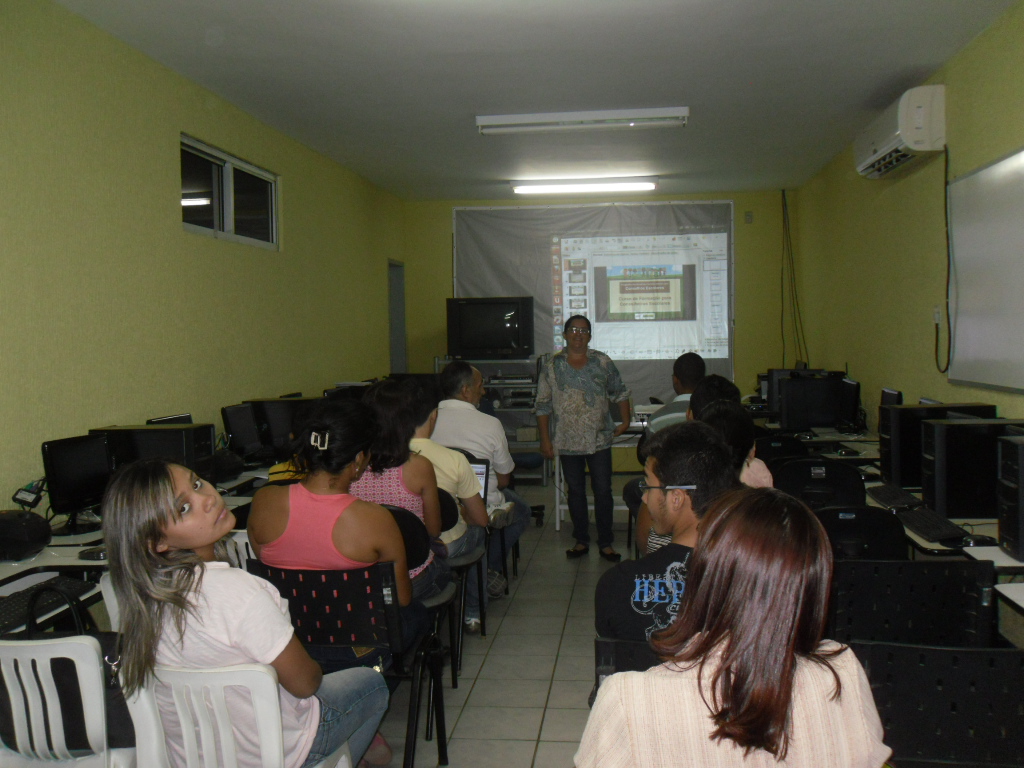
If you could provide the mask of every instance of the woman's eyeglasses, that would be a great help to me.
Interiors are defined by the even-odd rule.
[[[640,480],[638,487],[641,493],[644,493],[650,490],[661,490],[665,491],[677,489],[682,490],[695,490],[697,486],[695,485],[669,485],[661,486],[648,484],[645,480]]]
[[[580,327],[571,327],[566,331],[570,335],[588,335],[592,332],[588,329]]]

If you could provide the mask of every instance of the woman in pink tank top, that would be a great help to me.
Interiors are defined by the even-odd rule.
[[[416,417],[425,395],[415,382],[387,379],[370,388],[365,399],[373,409],[378,425],[378,431],[373,442],[368,470],[351,485],[350,492],[360,499],[405,508],[417,515],[423,522],[430,536],[435,539],[441,532],[440,505],[433,466],[429,460],[410,451],[409,443],[418,424]],[[450,573],[446,563],[431,552],[423,563],[411,569],[414,598],[421,599],[438,594],[450,581]],[[427,407],[428,413],[437,404]]]
[[[295,469],[301,480],[294,485],[268,485],[259,490],[254,497],[247,527],[249,540],[258,558],[270,566],[301,569],[350,570],[380,561],[394,562],[399,603],[405,607],[412,600],[412,588],[406,561],[406,549],[398,526],[390,512],[379,505],[358,499],[349,493],[350,484],[364,472],[369,460],[369,448],[377,428],[371,410],[359,402],[338,402],[321,405],[296,438]]]

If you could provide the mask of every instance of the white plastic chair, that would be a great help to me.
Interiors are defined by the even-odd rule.
[[[87,635],[48,640],[0,641],[0,663],[7,699],[11,703],[13,732],[18,752],[0,746],[0,765],[4,768],[37,768],[41,766],[74,766],[78,768],[135,768],[137,752],[133,749],[107,749],[107,740],[102,651],[97,640]],[[70,659],[75,665],[81,697],[88,750],[70,750],[67,745],[61,708],[50,662],[56,658]]]
[[[237,768],[236,745],[224,692],[227,686],[248,688],[257,723],[263,768],[284,768],[282,729],[277,676],[272,667],[258,663],[208,669],[186,669],[156,666],[155,675],[158,680],[171,688],[176,713],[181,725],[188,768]],[[170,768],[166,740],[154,690],[152,685],[138,691],[128,702],[137,734],[139,765],[148,768]],[[318,768],[353,768],[348,743],[318,764]]]

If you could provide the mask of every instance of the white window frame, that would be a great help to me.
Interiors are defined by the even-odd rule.
[[[223,230],[209,228],[193,224],[182,222],[184,230],[193,233],[250,245],[270,250],[280,250],[278,218],[279,206],[279,176],[270,171],[254,165],[192,137],[182,133],[179,150],[184,149],[205,157],[221,166],[221,201],[223,217]],[[271,183],[271,202],[270,219],[271,241],[265,241],[236,234],[234,230],[234,180],[233,171],[236,168]]]

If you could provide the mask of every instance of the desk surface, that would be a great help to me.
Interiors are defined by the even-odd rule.
[[[1024,612],[1024,583],[1013,583],[1011,584],[997,584],[995,588],[998,594],[1017,609]]]
[[[1015,574],[1024,574],[1024,563],[1012,557],[997,546],[987,547],[969,547],[963,549],[963,554],[971,559],[980,560],[991,560],[994,564],[995,568],[998,573],[1010,575]]]

